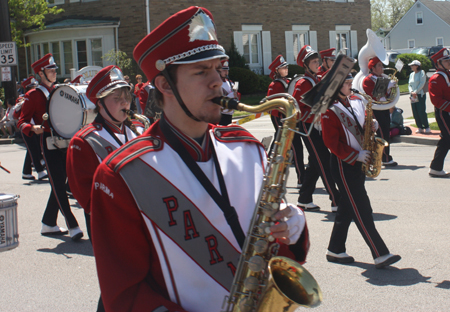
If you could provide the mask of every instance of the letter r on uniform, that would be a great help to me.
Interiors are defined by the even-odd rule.
[[[178,210],[178,204],[177,200],[174,196],[170,196],[170,197],[163,198],[163,202],[165,203],[169,216],[169,226],[173,226],[177,225],[177,223],[174,219],[173,217],[173,213]]]

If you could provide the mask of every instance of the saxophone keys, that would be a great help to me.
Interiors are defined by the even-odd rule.
[[[256,272],[261,272],[266,266],[266,262],[261,256],[257,255],[256,255],[254,256],[253,256],[247,261],[248,267],[251,271]]]
[[[248,276],[244,281],[244,286],[247,290],[252,291],[256,291],[260,285],[259,281],[256,277],[252,276]]]
[[[265,253],[267,251],[268,247],[268,243],[264,240],[260,239],[261,240],[258,240],[253,244],[255,252],[259,254]]]

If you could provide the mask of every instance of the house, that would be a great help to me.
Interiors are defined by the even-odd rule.
[[[391,50],[395,50],[425,46],[450,45],[450,1],[417,0],[409,10],[393,28],[385,38],[386,49]]]
[[[228,50],[233,39],[238,50],[246,59],[251,69],[257,73],[269,74],[268,66],[278,54],[283,54],[289,63],[294,64],[300,48],[305,44],[309,44],[318,51],[333,47],[344,50],[348,55],[357,56],[359,50],[367,41],[365,30],[370,27],[370,0],[231,0],[224,2],[218,1],[198,0],[195,5],[202,6],[211,11],[214,17],[220,43]],[[70,77],[71,68],[78,70],[88,65],[105,66],[109,64],[102,56],[113,50],[121,50],[131,57],[134,47],[150,30],[155,28],[170,15],[191,5],[189,2],[180,0],[164,1],[137,0],[131,1],[105,0],[48,0],[50,6],[56,5],[65,10],[61,14],[47,17],[45,30],[25,32],[25,40],[32,45],[22,53],[27,64],[20,65],[22,78],[31,72],[30,64],[48,52],[52,52],[59,67],[59,78]]]

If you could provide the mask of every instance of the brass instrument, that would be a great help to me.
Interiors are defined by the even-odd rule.
[[[367,177],[375,178],[380,174],[381,170],[383,149],[389,145],[387,141],[379,137],[375,137],[375,133],[372,129],[373,112],[372,107],[372,98],[366,94],[356,91],[358,90],[351,89],[355,94],[363,97],[367,102],[366,109],[366,113],[364,127],[364,142],[362,148],[370,152],[371,154],[371,159],[369,163],[363,163],[362,170]]]
[[[144,125],[144,131],[148,129],[149,128],[151,124],[149,119],[146,116],[138,114],[131,110],[123,109],[124,113],[125,111],[129,117],[137,120],[143,123]],[[136,135],[142,135],[133,127],[132,131],[135,132]]]
[[[295,261],[285,257],[276,256],[278,251],[279,244],[270,244],[274,239],[270,234],[269,228],[274,222],[273,215],[279,211],[281,202],[286,194],[286,183],[293,154],[291,150],[291,146],[297,123],[300,117],[297,101],[288,94],[275,94],[262,100],[258,106],[251,106],[240,103],[233,99],[223,97],[212,100],[226,109],[235,109],[255,113],[282,109],[287,117],[283,120],[283,125],[276,137],[273,150],[269,158],[261,190],[248,231],[236,271],[230,293],[225,299],[222,311],[248,312],[252,311],[267,312],[282,311],[291,312],[296,310],[299,306],[312,307],[318,306],[322,300],[322,293],[319,286],[311,274]]]

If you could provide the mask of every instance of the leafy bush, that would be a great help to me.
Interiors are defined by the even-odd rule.
[[[5,102],[5,93],[4,88],[0,88],[0,99],[4,104]],[[5,105],[6,107],[6,104]]]
[[[256,93],[260,87],[260,83],[258,75],[252,71],[248,69],[237,67],[231,67],[229,73],[229,78],[233,81],[239,81],[239,92],[244,95],[245,94],[249,94]]]
[[[408,79],[411,72],[411,69],[407,64],[411,63],[413,60],[417,60],[421,62],[421,66],[423,71],[428,72],[433,66],[431,60],[426,56],[420,54],[404,53],[406,54],[401,54],[397,57],[405,64],[401,72],[396,75],[399,80],[406,79]],[[395,68],[395,64],[394,63],[390,63],[389,67],[394,68]]]
[[[288,67],[288,76],[292,78],[293,77],[296,75],[303,75],[305,73],[305,69],[302,67],[298,65],[293,64],[289,64]]]
[[[241,55],[238,51],[234,42],[234,38],[232,37],[231,45],[229,50],[225,53],[229,56],[229,63],[230,67],[237,67],[242,68],[249,69],[248,65],[246,65],[246,61],[243,55]]]
[[[269,86],[272,81],[272,80],[269,76],[263,75],[258,75],[259,81],[259,85],[258,92],[263,93],[267,93],[268,89]]]

